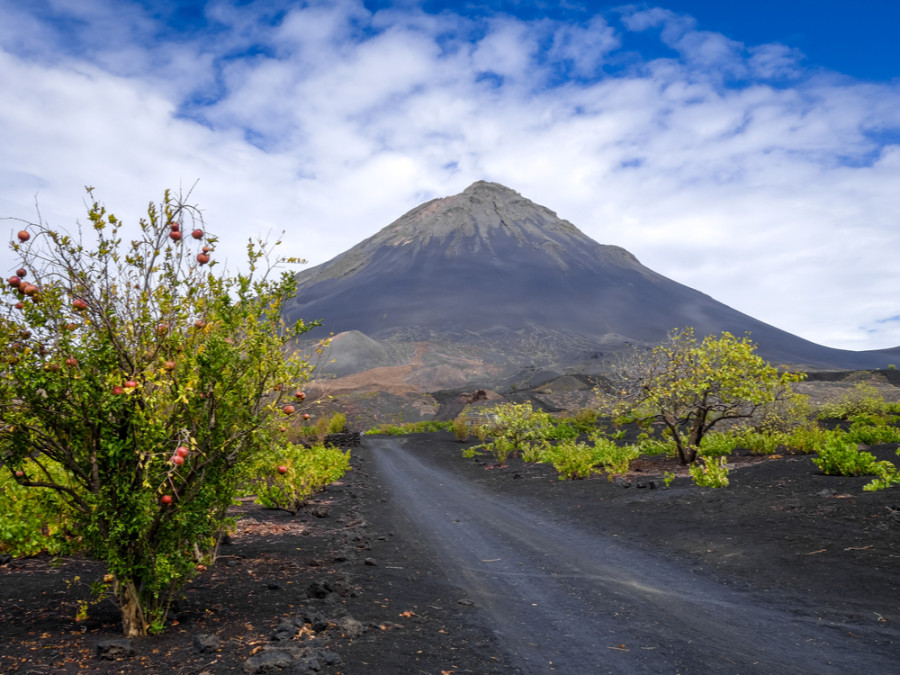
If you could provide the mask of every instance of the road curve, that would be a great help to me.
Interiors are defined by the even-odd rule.
[[[367,439],[365,447],[390,504],[415,538],[431,549],[451,580],[487,614],[488,622],[508,648],[510,661],[526,673],[564,673],[574,675],[608,673],[897,673],[898,657],[848,636],[853,627],[842,623],[841,628],[767,604],[762,598],[738,591],[675,565],[671,560],[626,546],[616,539],[580,529],[578,523],[559,520],[533,504],[491,494],[428,461],[426,454],[407,451],[401,439]]]

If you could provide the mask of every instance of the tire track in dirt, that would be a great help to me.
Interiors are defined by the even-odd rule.
[[[432,551],[449,576],[488,616],[488,622],[509,649],[509,658],[525,672],[581,674],[653,672],[706,673],[892,673],[898,658],[848,636],[854,627],[817,621],[806,612],[794,614],[675,565],[672,561],[624,546],[618,540],[578,529],[577,523],[557,521],[534,505],[489,493],[404,448],[402,439],[372,439],[365,442],[399,523],[398,530]]]

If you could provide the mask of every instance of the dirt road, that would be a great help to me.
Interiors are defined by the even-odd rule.
[[[604,527],[551,513],[542,502],[521,497],[487,492],[455,471],[452,464],[431,462],[426,452],[405,447],[403,439],[369,439],[365,445],[374,479],[384,487],[388,511],[405,537],[433,554],[450,579],[476,604],[509,652],[510,663],[527,673],[557,672],[571,674],[658,672],[685,673],[892,673],[897,669],[896,630],[882,640],[864,640],[852,635],[872,634],[871,628],[823,621],[804,596],[773,598],[731,587],[722,581],[685,568],[651,547],[641,550],[603,532]]]

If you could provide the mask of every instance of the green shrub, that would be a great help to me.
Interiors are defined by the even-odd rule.
[[[820,409],[818,416],[821,419],[838,419],[845,420],[857,415],[866,413],[878,415],[897,411],[897,404],[886,402],[883,396],[876,387],[866,382],[858,382],[853,389],[846,393],[837,401],[823,405]]]
[[[793,451],[809,454],[816,451],[831,439],[838,436],[843,432],[824,429],[815,424],[811,424],[805,426],[799,427],[784,436],[783,440],[786,447]]]
[[[596,411],[589,408],[584,408],[565,418],[565,421],[575,428],[581,434],[586,434],[595,430],[597,425],[598,415]]]
[[[818,456],[811,461],[827,475],[848,476],[879,475],[879,463],[872,453],[860,451],[855,442],[833,438],[818,450]]]
[[[483,450],[494,456],[498,464],[504,464],[510,456],[523,455],[530,461],[536,461],[539,457],[539,447],[547,438],[553,429],[552,418],[548,413],[532,409],[531,403],[516,404],[510,403],[496,406],[491,413],[492,423],[487,426],[486,432],[492,440],[465,450],[465,456],[470,457]]]
[[[552,464],[558,473],[560,480],[585,478],[591,475],[597,462],[594,448],[586,443],[569,438],[560,441],[554,445],[546,444],[541,455],[542,461]]]
[[[900,442],[900,427],[895,426],[898,420],[896,416],[890,415],[879,415],[868,413],[861,413],[850,417],[851,425],[846,435],[848,441],[869,445]]]
[[[256,491],[256,502],[268,508],[281,509],[294,513],[303,505],[308,498],[344,475],[349,468],[350,452],[320,445],[309,447],[291,444],[287,444],[276,455],[277,464],[257,465],[257,478],[253,481]]]
[[[755,454],[759,454],[770,455],[775,453],[780,446],[785,445],[788,435],[784,432],[774,430],[765,432],[748,429],[737,435],[736,440],[739,446],[744,448]]]
[[[472,429],[472,425],[465,415],[459,415],[453,422],[453,430],[456,440],[460,442],[465,442],[469,439]]]
[[[706,458],[702,457],[696,462],[689,467],[691,475],[696,484],[701,487],[721,488],[729,485],[727,461],[726,457],[721,456],[714,458]]]
[[[677,447],[675,443],[671,438],[667,439],[651,438],[647,437],[639,440],[636,446],[640,454],[651,456],[663,455],[673,457],[677,455]]]
[[[545,433],[545,439],[552,440],[575,439],[582,433],[573,425],[565,421],[552,423]]]
[[[412,422],[398,425],[385,423],[377,426],[365,432],[368,435],[385,435],[398,436],[416,433],[429,433],[447,430],[452,430],[454,422],[450,421],[437,421],[432,420],[428,421]]]
[[[703,437],[700,446],[700,455],[706,457],[711,457],[728,456],[737,448],[740,437],[733,433],[729,432],[710,432]]]
[[[24,477],[35,475],[40,469],[32,462],[27,460],[15,468],[9,467],[0,470],[0,551],[16,557],[30,556],[44,551],[53,555],[62,555],[78,549],[78,541],[73,533],[78,529],[64,501],[57,492],[45,489],[33,489],[21,486],[15,478],[15,471],[22,471]],[[58,466],[53,466],[54,481],[61,484],[70,483]]]
[[[594,444],[593,450],[595,463],[600,464],[611,480],[614,476],[627,474],[631,462],[641,454],[637,446],[630,445],[622,446],[617,444],[612,440],[599,434],[595,434],[590,438]]]
[[[328,421],[328,434],[336,434],[344,432],[346,425],[346,415],[340,412],[335,412]]]
[[[864,491],[875,491],[896,485],[900,485],[900,470],[890,462],[883,461],[876,464],[877,477],[863,487]],[[900,457],[900,448],[897,453]]]

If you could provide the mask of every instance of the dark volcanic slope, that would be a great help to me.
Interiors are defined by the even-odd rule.
[[[624,249],[597,243],[547,209],[496,183],[477,182],[460,194],[422,204],[370,238],[328,262],[298,274],[299,295],[286,310],[286,319],[321,319],[330,333],[358,330],[373,338],[471,343],[510,355],[513,359],[542,363],[571,363],[632,343],[657,343],[672,329],[692,325],[701,335],[726,330],[738,335],[750,332],[765,357],[776,362],[851,369],[883,367],[900,360],[900,350],[854,352],[825,348],[774,328],[646,268]]]

